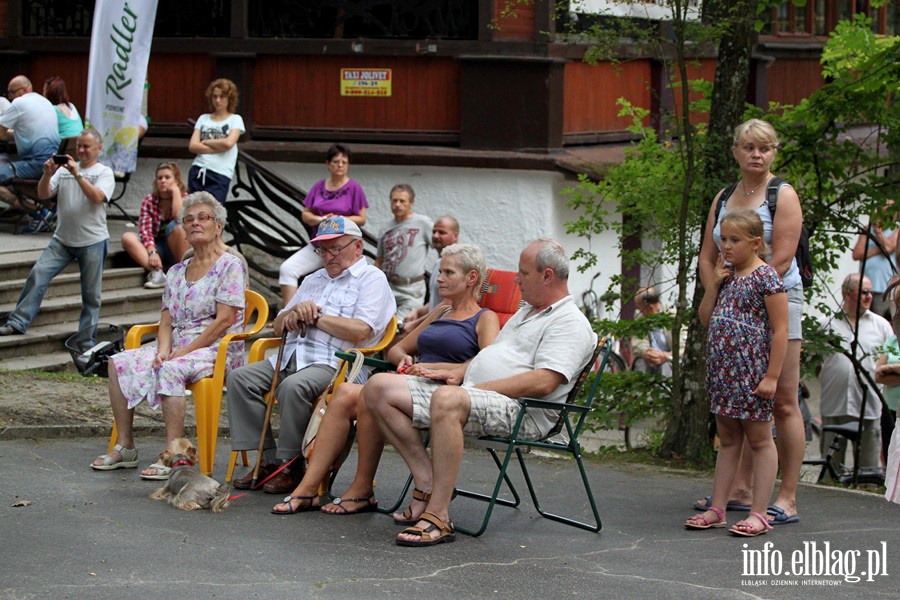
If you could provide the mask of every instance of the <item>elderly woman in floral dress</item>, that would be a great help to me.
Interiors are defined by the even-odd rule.
[[[182,223],[194,252],[193,256],[169,269],[163,297],[157,344],[123,352],[112,357],[109,381],[109,393],[118,435],[113,451],[94,460],[91,469],[104,470],[138,467],[138,457],[133,438],[134,407],[144,400],[154,409],[162,405],[166,428],[167,443],[184,435],[185,386],[212,374],[219,342],[224,335],[242,331],[245,300],[245,267],[240,259],[228,252],[220,240],[227,216],[224,207],[208,192],[198,192],[185,198],[182,209]],[[167,479],[170,468],[160,464],[154,464],[140,473],[144,479]],[[229,350],[228,369],[240,366],[243,355],[243,343],[237,341]]]

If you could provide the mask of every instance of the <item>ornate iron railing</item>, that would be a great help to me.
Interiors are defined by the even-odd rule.
[[[306,192],[244,151],[239,149],[235,183],[232,188],[233,198],[225,204],[228,214],[227,231],[234,237],[231,241],[246,258],[251,268],[268,278],[278,278],[278,264],[309,243],[309,237],[300,217]],[[364,253],[373,259],[377,239],[364,229]],[[247,251],[247,247],[254,248],[260,252]]]

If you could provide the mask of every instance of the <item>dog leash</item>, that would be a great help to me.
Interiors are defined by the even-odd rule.
[[[256,486],[249,489],[241,493],[228,496],[227,500],[230,502],[240,498],[264,486],[264,484],[288,467],[303,454],[299,454],[289,461],[283,464],[277,469],[262,480],[258,482]]]
[[[264,484],[277,475],[299,458],[304,457],[306,453],[306,446],[303,451],[288,462],[283,464],[277,469],[253,487],[246,491],[239,494],[230,495],[227,499],[229,502],[240,498],[256,490],[261,488]],[[363,353],[355,349],[349,351],[355,354],[356,358],[346,377],[346,381],[353,382],[357,378],[363,367],[363,361],[364,357]],[[323,393],[325,397],[332,390],[340,370],[338,369]],[[314,445],[315,436],[314,435],[310,445]],[[318,409],[324,412],[324,408]]]

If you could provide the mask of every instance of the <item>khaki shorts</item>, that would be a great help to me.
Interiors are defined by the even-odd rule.
[[[521,405],[515,400],[496,392],[463,386],[470,397],[471,407],[468,419],[463,431],[466,436],[477,437],[486,435],[502,437],[511,435]],[[412,376],[406,377],[413,404],[413,427],[420,429],[427,429],[431,428],[430,407],[432,394],[444,384],[433,380]],[[526,414],[519,432],[519,440],[536,440],[542,438],[544,434],[539,429],[530,415]]]

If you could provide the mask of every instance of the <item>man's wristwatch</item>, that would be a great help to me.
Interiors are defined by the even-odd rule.
[[[151,256],[158,254],[157,250],[153,249],[148,251],[148,257]]]

